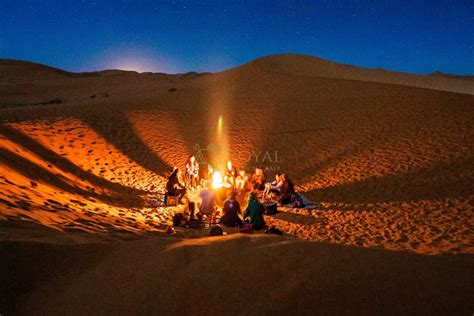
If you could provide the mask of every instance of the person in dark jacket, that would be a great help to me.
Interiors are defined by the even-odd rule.
[[[185,189],[184,185],[181,184],[179,180],[180,169],[179,168],[175,168],[169,177],[166,185],[167,193],[170,196],[178,196],[178,202],[182,204],[182,199],[186,193],[186,189]]]
[[[242,224],[242,220],[240,219],[239,215],[241,211],[240,205],[236,199],[236,195],[237,195],[235,191],[231,191],[229,198],[224,202],[223,211],[223,215],[220,221],[223,225],[230,227],[234,227]]]
[[[265,209],[265,207],[258,201],[257,194],[256,192],[251,192],[249,193],[248,204],[245,213],[245,218],[250,218],[250,222],[251,222],[253,227],[255,230],[259,230],[265,228],[266,223],[265,222],[262,215]]]
[[[285,205],[291,203],[291,198],[292,194],[295,194],[295,190],[293,182],[292,182],[286,174],[282,174],[281,176],[283,180],[280,190],[280,201],[281,205]]]

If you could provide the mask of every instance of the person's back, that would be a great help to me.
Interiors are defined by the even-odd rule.
[[[251,192],[249,195],[248,205],[247,206],[245,214],[245,217],[249,217],[253,227],[257,230],[261,229],[265,227],[265,222],[262,215],[264,207],[258,200],[255,192]]]
[[[231,197],[224,202],[223,211],[223,215],[221,219],[221,223],[222,223],[226,226],[230,227],[234,227],[243,223],[239,217],[240,211],[241,213],[240,204],[235,199],[235,195],[234,193]]]
[[[214,210],[214,194],[211,190],[207,189],[204,189],[200,194],[201,200],[201,204],[199,207],[200,212],[207,215],[212,214]]]

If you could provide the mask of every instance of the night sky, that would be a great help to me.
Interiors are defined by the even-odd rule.
[[[317,56],[338,62],[368,67],[379,67],[393,70],[417,73],[430,73],[437,70],[457,74],[474,74],[474,1],[453,0],[441,1],[385,1],[381,0],[367,1],[285,1],[281,0],[267,1],[252,0],[244,1],[219,0],[211,1],[98,1],[0,0],[0,57],[33,61],[71,71],[88,71],[113,68],[160,72],[219,71],[268,55],[278,53],[296,53]]]

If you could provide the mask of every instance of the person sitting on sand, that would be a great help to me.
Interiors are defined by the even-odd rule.
[[[227,166],[223,181],[228,184],[226,187],[232,187],[232,189],[235,185],[235,181],[237,176],[237,169],[234,167],[233,166],[231,161],[230,160],[227,162]]]
[[[230,194],[229,198],[224,202],[223,211],[223,215],[220,221],[223,225],[230,227],[234,227],[242,224],[242,220],[240,219],[239,215],[241,211],[240,205],[236,199],[237,192],[233,191]]]
[[[265,188],[265,186],[266,178],[262,168],[256,168],[251,178],[252,189],[255,190],[264,190]]]
[[[173,171],[169,177],[168,178],[167,185],[166,183],[167,194],[171,196],[178,196],[178,202],[182,204],[182,199],[186,192],[185,186],[181,184],[179,180],[180,170],[179,168],[175,167]]]
[[[245,172],[245,170],[241,170],[240,169],[239,174],[236,178],[235,183],[235,188],[238,194],[241,194],[245,192],[247,188],[248,184],[248,177]]]
[[[258,201],[257,194],[256,192],[251,192],[249,193],[248,204],[245,213],[245,218],[250,218],[250,221],[254,229],[257,230],[263,229],[266,225],[262,215],[265,209],[263,205]]]
[[[194,156],[190,156],[185,166],[186,170],[186,172],[185,176],[189,185],[193,188],[194,188],[198,185],[199,181],[199,165]]]
[[[202,221],[203,216],[206,215],[210,220],[211,223],[212,219],[212,215],[214,214],[215,210],[215,196],[212,190],[206,188],[202,190],[200,194],[201,202],[198,206],[199,210],[199,213],[197,214],[198,218]]]
[[[265,189],[263,193],[264,198],[268,194],[272,193],[278,196],[280,196],[281,192],[281,189],[284,183],[284,178],[283,178],[281,173],[277,173],[275,176],[275,180],[273,182],[265,184]]]
[[[294,184],[293,183],[286,174],[282,174],[281,176],[283,180],[282,187],[281,185],[280,192],[280,204],[283,205],[291,203],[291,196],[296,193],[295,192]]]

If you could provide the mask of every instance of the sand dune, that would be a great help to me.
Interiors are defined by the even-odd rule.
[[[5,243],[0,250],[5,267],[15,272],[5,277],[4,282],[11,288],[1,296],[2,304],[11,310],[31,314],[160,314],[165,313],[250,315],[273,314],[328,314],[365,313],[402,314],[464,314],[472,312],[472,258],[465,256],[425,256],[382,250],[297,241],[291,238],[262,236],[243,236],[234,235],[229,237],[179,240],[175,238],[108,244],[93,244],[77,246],[30,243]],[[21,308],[15,309],[11,305],[12,294],[19,292],[23,294],[13,300],[21,302]]]
[[[245,279],[239,279],[245,266],[255,264],[260,270],[283,256],[282,262],[256,281],[260,285],[243,296],[246,303],[257,291],[270,297],[255,304],[254,313],[293,310],[303,313],[317,304],[322,312],[347,312],[354,307],[362,311],[425,312],[472,311],[465,294],[472,292],[472,284],[461,283],[473,276],[467,265],[472,264],[473,244],[474,169],[473,126],[474,83],[470,79],[444,75],[421,76],[342,65],[307,56],[281,55],[267,57],[220,73],[175,75],[114,71],[74,74],[36,64],[6,60],[0,61],[0,212],[2,253],[47,249],[55,262],[60,257],[75,263],[77,254],[85,253],[87,260],[66,270],[66,261],[59,262],[69,274],[55,284],[35,283],[26,311],[39,307],[37,302],[47,302],[39,309],[49,313],[57,305],[61,311],[95,311],[102,305],[108,313],[120,310],[154,312],[151,302],[164,295],[159,305],[164,311],[176,311],[184,300],[169,301],[170,297],[187,289],[184,276],[171,286],[172,267],[157,262],[180,262],[183,275],[196,275],[201,267],[205,272],[194,281],[203,284],[186,311],[222,311],[226,291],[247,289]],[[162,252],[173,242],[163,233],[173,214],[181,209],[148,206],[145,201],[164,192],[165,175],[172,166],[182,166],[197,144],[202,148],[214,143],[218,118],[222,116],[226,150],[237,166],[249,170],[260,164],[266,167],[270,176],[279,170],[288,173],[306,196],[315,202],[315,210],[282,209],[278,215],[265,219],[283,230],[289,237],[279,241],[261,236],[246,239],[229,229],[230,238],[213,242],[201,241],[207,231],[178,229],[176,237],[193,250]],[[223,294],[210,297],[207,305],[193,301],[212,290],[232,268],[228,262],[236,263],[237,274]],[[280,270],[292,272],[287,292],[270,291],[271,281]],[[317,290],[295,307],[300,287]],[[129,287],[137,289],[137,297],[128,292],[108,292],[103,287]],[[218,254],[209,271],[201,254]],[[102,291],[108,295],[98,302],[90,297]],[[98,274],[106,278],[96,287],[91,285]],[[119,240],[151,239],[129,243],[108,243]],[[107,267],[127,279],[118,279],[108,273]],[[142,256],[156,248],[156,254],[149,259]],[[32,261],[48,259],[35,252]],[[237,250],[242,251],[241,261],[234,261]],[[52,290],[62,295],[41,297]],[[259,248],[267,249],[261,259],[257,254]],[[405,287],[419,279],[419,287]],[[95,304],[81,306],[83,298]],[[110,305],[108,300],[117,299],[118,305]],[[228,311],[240,313],[237,305]],[[87,243],[81,246],[56,244]],[[170,286],[170,292],[163,291],[161,286]],[[330,293],[344,293],[337,299]],[[365,293],[357,290],[367,284]],[[17,309],[20,300],[9,307]],[[22,287],[11,293],[22,293]],[[113,255],[104,255],[113,248]],[[347,263],[354,258],[356,265]]]

